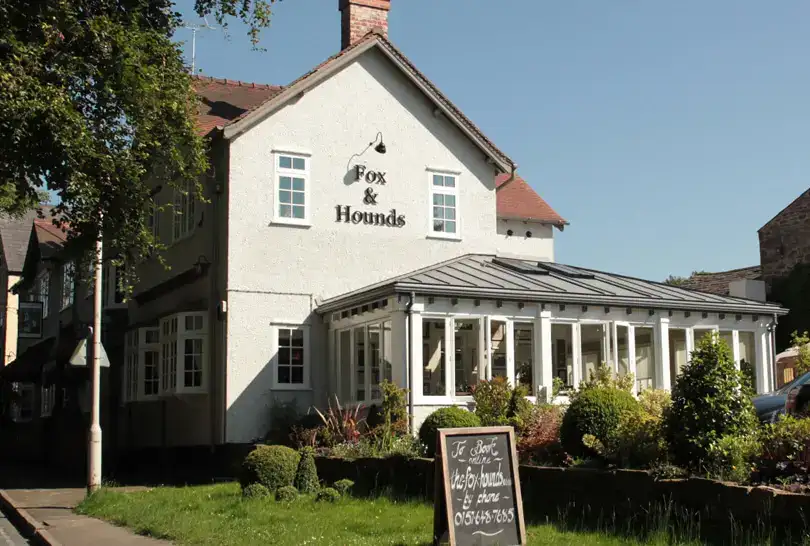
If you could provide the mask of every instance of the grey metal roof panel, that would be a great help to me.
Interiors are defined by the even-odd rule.
[[[787,310],[776,304],[705,293],[621,275],[583,268],[528,260],[505,259],[490,255],[469,254],[381,282],[366,288],[326,300],[319,307],[319,312],[328,312],[342,306],[347,306],[373,293],[377,295],[382,292],[397,293],[414,291],[423,294],[489,298],[514,299],[533,301],[640,307],[763,314],[786,314]]]

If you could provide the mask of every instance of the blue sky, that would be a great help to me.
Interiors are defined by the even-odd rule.
[[[571,225],[555,236],[557,261],[658,280],[696,270],[721,270],[759,263],[757,230],[810,185],[810,71],[808,67],[810,3],[803,0],[681,0],[677,2],[603,0],[392,0],[389,34],[392,41],[502,149],[519,164],[520,173]],[[267,52],[252,52],[243,25],[232,24],[227,38],[221,30],[198,33],[197,65],[205,75],[276,84],[286,84],[337,51],[340,43],[338,0],[288,0],[276,4],[274,21],[261,40]],[[178,6],[191,23],[199,21],[190,9],[194,0],[179,0]],[[177,40],[191,40],[191,31],[180,30]]]

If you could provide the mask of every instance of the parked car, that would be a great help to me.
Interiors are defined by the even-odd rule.
[[[787,408],[789,395],[795,390],[796,398],[795,400],[799,400],[799,392],[803,393],[801,399],[805,405],[810,401],[810,372],[808,372],[790,382],[773,392],[761,394],[753,398],[753,403],[755,407],[757,415],[761,422],[770,423],[775,422],[782,414],[795,412],[795,407],[789,412]]]

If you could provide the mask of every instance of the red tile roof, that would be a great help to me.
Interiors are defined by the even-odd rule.
[[[195,76],[193,85],[201,100],[198,117],[198,129],[201,134],[206,135],[216,128],[221,127],[241,117],[248,111],[256,107],[281,92],[284,87],[269,85],[257,84],[225,79],[219,79],[201,76]]]
[[[519,176],[515,174],[515,179],[508,183],[510,174],[501,174],[496,179],[497,205],[498,217],[503,218],[532,221],[550,224],[561,228],[569,223],[552,209],[544,199],[540,197],[530,185]]]

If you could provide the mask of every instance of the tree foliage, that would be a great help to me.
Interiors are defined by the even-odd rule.
[[[797,355],[794,367],[795,367],[795,376],[798,377],[810,371],[810,336],[807,331],[803,332],[800,336],[795,330],[791,335],[791,346],[796,349]]]
[[[69,246],[89,249],[102,232],[106,244],[119,253],[120,261],[134,263],[158,247],[147,225],[153,187],[149,179],[159,179],[162,185],[193,193],[202,200],[200,180],[207,167],[206,145],[194,126],[197,104],[190,77],[173,34],[181,22],[171,0],[42,0],[35,2],[0,0],[0,161],[0,213],[20,214],[36,205],[44,188],[55,192],[61,201],[54,211],[55,223],[68,225]],[[215,13],[219,22],[235,15],[248,24],[255,42],[259,30],[269,25],[269,3],[265,0],[197,0],[197,13]]]

